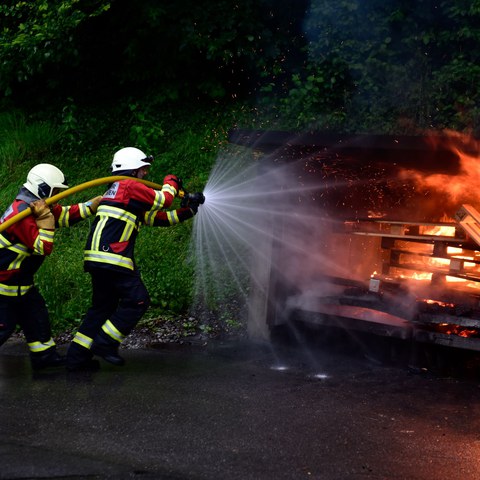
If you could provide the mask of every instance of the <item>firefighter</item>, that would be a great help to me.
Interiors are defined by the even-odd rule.
[[[63,207],[58,204],[49,207],[45,200],[57,194],[60,190],[68,188],[63,172],[52,164],[38,164],[29,171],[26,182],[21,188],[14,201],[8,208],[0,219],[1,224],[31,206],[32,213],[0,232],[0,345],[6,342],[18,325],[22,329],[29,348],[31,364],[34,370],[65,365],[65,357],[58,354],[55,343],[52,337],[48,311],[43,297],[35,285],[34,276],[42,264],[46,256],[52,253],[55,232],[55,228],[70,226],[94,214],[101,196],[89,202]]]
[[[99,356],[109,363],[119,366],[124,365],[124,359],[117,353],[120,344],[136,325],[148,308],[150,299],[134,259],[134,248],[140,225],[164,227],[172,226],[193,217],[198,212],[198,203],[191,203],[188,207],[165,211],[171,204],[181,189],[181,180],[174,175],[167,175],[164,179],[162,189],[157,191],[134,179],[144,179],[154,158],[133,147],[119,149],[114,155],[111,167],[112,174],[131,177],[114,182],[105,193],[101,201],[87,241],[84,256],[84,269],[91,275],[92,289],[92,303],[70,345],[67,354],[67,370],[72,371],[99,368],[99,363],[93,356]]]

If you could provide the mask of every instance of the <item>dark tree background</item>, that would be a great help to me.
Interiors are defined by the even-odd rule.
[[[439,1],[435,0],[259,0],[168,1],[162,0],[40,0],[36,2],[20,2],[9,0],[0,5],[0,87],[7,105],[36,107],[65,104],[67,98],[74,98],[76,102],[101,105],[149,96],[156,105],[179,102],[183,105],[199,101],[246,102],[256,106],[284,127],[296,129],[321,129],[413,133],[420,130],[449,128],[477,132],[480,118],[480,98],[477,87],[480,83],[480,0]]]

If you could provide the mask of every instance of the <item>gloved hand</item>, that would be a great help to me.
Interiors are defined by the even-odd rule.
[[[181,206],[184,207],[189,207],[195,215],[198,211],[198,207],[205,202],[205,197],[202,192],[196,192],[194,193],[189,193],[182,199]]]
[[[55,229],[55,219],[49,207],[46,203],[44,199],[29,203],[32,210],[32,214],[34,215],[38,228],[47,229]]]
[[[95,214],[98,208],[99,204],[103,197],[102,196],[98,196],[86,202],[86,205],[89,207],[93,214]]]
[[[177,192],[178,193],[182,188],[182,180],[178,177],[174,175],[170,174],[164,178],[163,183],[163,184],[167,184],[173,187]]]
[[[198,211],[199,204],[198,203],[190,202],[189,205],[188,205],[193,214],[196,215]]]

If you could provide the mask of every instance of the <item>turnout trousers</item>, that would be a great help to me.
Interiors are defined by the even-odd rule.
[[[115,349],[136,325],[144,314],[150,303],[150,297],[138,270],[122,272],[99,268],[89,270],[92,282],[92,303],[69,348],[67,355],[67,365],[69,360],[73,362],[92,357],[92,353],[88,351],[97,345],[110,346]]]
[[[0,295],[0,346],[5,343],[15,330],[17,325],[19,325],[25,336],[31,355],[43,355],[48,350],[56,348],[52,338],[48,311],[44,299],[36,287],[32,287],[28,292],[22,295],[12,297]]]

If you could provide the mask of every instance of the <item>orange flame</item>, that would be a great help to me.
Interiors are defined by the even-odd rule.
[[[480,203],[480,191],[477,186],[480,185],[480,142],[469,135],[454,131],[446,130],[443,137],[438,137],[431,135],[427,137],[433,148],[438,148],[447,136],[448,148],[458,156],[459,162],[459,171],[458,175],[436,174],[427,175],[411,170],[404,170],[401,176],[414,180],[418,187],[426,191],[435,190],[443,193],[447,199],[459,206],[463,203]]]

